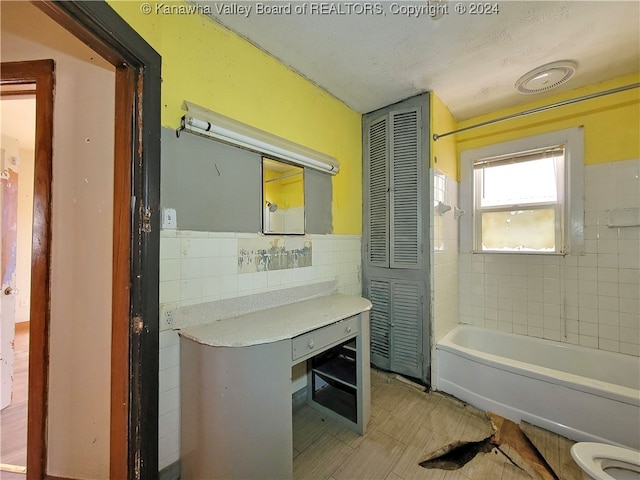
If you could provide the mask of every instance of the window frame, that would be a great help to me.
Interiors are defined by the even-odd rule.
[[[515,254],[566,255],[579,255],[584,253],[584,201],[583,197],[584,143],[583,126],[552,132],[467,150],[460,152],[461,178],[460,207],[470,214],[462,216],[460,227],[460,252],[490,254],[498,253]],[[478,208],[478,199],[476,190],[475,163],[482,160],[515,156],[524,152],[536,151],[555,146],[564,146],[564,177],[557,202],[533,203],[522,206],[528,209],[540,208],[544,206],[552,206],[559,209],[560,215],[556,215],[556,222],[562,222],[556,229],[556,251],[508,250],[482,250],[480,234],[480,212],[508,210],[510,206]],[[558,231],[563,233],[558,239]]]

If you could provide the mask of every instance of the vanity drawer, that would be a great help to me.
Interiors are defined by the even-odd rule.
[[[326,347],[334,344],[357,333],[359,327],[358,316],[354,316],[319,329],[303,334],[292,339],[292,359],[295,360],[310,354],[314,354]]]

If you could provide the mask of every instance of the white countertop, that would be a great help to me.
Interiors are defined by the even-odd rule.
[[[199,343],[212,346],[227,347],[240,347],[268,343],[291,338],[363,312],[369,310],[372,306],[370,301],[361,297],[339,294],[332,294],[253,312],[184,328],[180,331],[180,335]]]

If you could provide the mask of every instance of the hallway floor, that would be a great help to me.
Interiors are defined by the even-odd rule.
[[[0,469],[0,480],[23,480],[25,475],[15,471],[26,464],[26,437],[27,413],[28,364],[29,323],[18,323],[16,327],[14,346],[15,361],[13,375],[14,382],[11,405],[2,410],[0,417],[0,464],[7,464],[7,470]]]
[[[444,480],[527,480],[533,478],[494,447],[489,453],[481,453],[458,470],[425,469],[418,464],[426,455],[456,441],[477,441],[485,439],[494,432],[486,414],[450,396],[436,392],[425,393],[387,374],[372,370],[372,416],[365,435],[360,436],[342,425],[325,417],[307,405],[294,413],[293,429],[294,455],[294,479],[322,479],[339,480],[368,479],[404,480],[415,479]],[[579,470],[571,458],[569,451],[572,442],[545,430],[546,442],[552,445],[553,454],[565,468],[559,477],[569,480],[580,478]]]

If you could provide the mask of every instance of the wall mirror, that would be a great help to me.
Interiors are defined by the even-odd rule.
[[[304,168],[286,163],[281,161],[263,157],[262,166],[263,234],[305,234],[305,203],[304,180]]]

